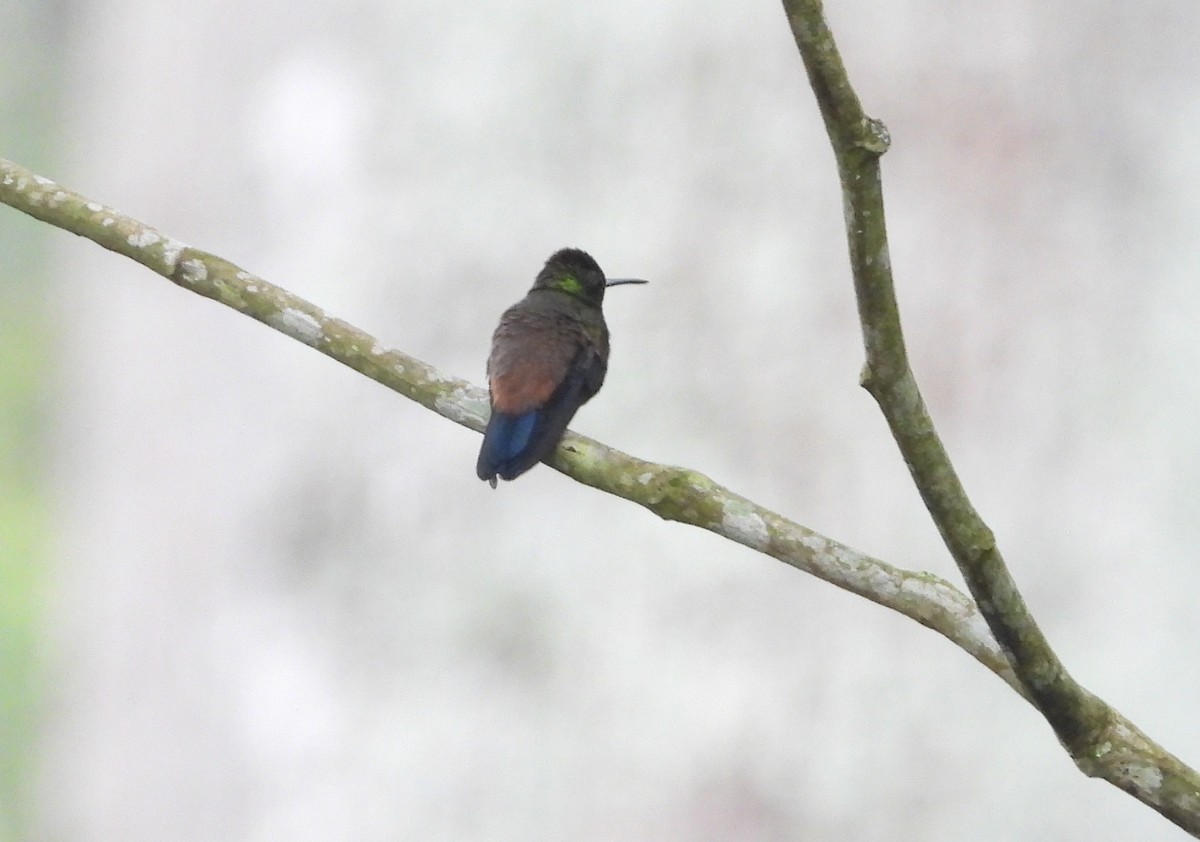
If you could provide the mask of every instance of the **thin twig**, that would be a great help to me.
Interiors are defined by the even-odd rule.
[[[1200,775],[1146,737],[1116,711],[1077,683],[1068,673],[1041,632],[1004,563],[991,532],[970,503],[937,433],[910,368],[901,328],[889,258],[879,159],[890,143],[886,127],[866,115],[850,83],[819,0],[784,0],[783,4],[837,159],[843,196],[850,257],[866,354],[861,383],[878,402],[923,500],[996,639],[1009,658],[1029,700],[1041,712],[1083,772],[1111,781],[1195,835],[1200,835]]]

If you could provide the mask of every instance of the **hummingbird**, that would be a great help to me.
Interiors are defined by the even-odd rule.
[[[577,410],[598,392],[604,380],[609,354],[609,333],[601,310],[605,291],[610,286],[648,283],[640,279],[607,279],[595,260],[583,250],[565,247],[549,257],[526,297],[505,311],[495,331],[487,367],[491,410],[477,463],[477,475],[495,488],[498,477],[510,481],[552,454]]]

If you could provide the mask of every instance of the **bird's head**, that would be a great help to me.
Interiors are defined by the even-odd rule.
[[[536,278],[533,289],[556,290],[578,298],[597,307],[602,304],[605,289],[610,286],[625,284],[644,284],[648,282],[640,279],[607,279],[595,260],[584,251],[573,248],[566,248],[553,253]]]

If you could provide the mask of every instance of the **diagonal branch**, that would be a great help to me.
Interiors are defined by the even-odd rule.
[[[948,638],[1019,692],[1023,692],[1003,654],[991,636],[972,600],[938,576],[894,567],[793,522],[689,470],[642,461],[587,438],[569,432],[551,466],[582,483],[638,503],[663,518],[709,530],[911,618]],[[185,289],[214,300],[266,324],[461,425],[480,432],[486,421],[487,393],[396,350],[308,302],[216,256],[188,246],[135,219],[87,199],[13,163],[0,159],[0,201],[50,224],[79,235],[141,263]]]
[[[861,382],[878,403],[926,505],[994,635],[1008,657],[1028,698],[1041,712],[1082,771],[1115,784],[1193,834],[1200,835],[1200,775],[1154,743],[1116,711],[1077,683],[1068,673],[1044,637],[1004,563],[991,532],[970,503],[936,431],[908,362],[893,285],[885,222],[879,159],[890,143],[885,126],[865,114],[853,90],[824,17],[821,0],[784,0],[783,4],[837,159],[845,209],[847,237],[866,355]]]

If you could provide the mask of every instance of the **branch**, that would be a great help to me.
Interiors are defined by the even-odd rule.
[[[837,159],[844,202],[849,250],[866,355],[861,382],[880,407],[926,505],[993,634],[1009,658],[1027,698],[1040,711],[1081,770],[1087,775],[1104,778],[1152,807],[1194,835],[1200,836],[1200,775],[1153,742],[1115,710],[1081,686],[1068,674],[1035,622],[1003,560],[991,532],[970,503],[936,431],[908,362],[893,285],[885,222],[879,159],[890,143],[886,127],[866,115],[850,83],[823,13],[821,0],[784,0],[783,4]]]
[[[1021,693],[1021,687],[970,598],[936,575],[896,568],[795,523],[740,496],[696,472],[640,460],[585,437],[569,432],[550,465],[581,483],[639,504],[663,518],[709,530],[909,617],[945,636]],[[0,202],[135,260],[185,289],[235,309],[307,345],[452,421],[479,432],[484,428],[488,404],[486,392],[396,350],[308,302],[220,258],[170,238],[143,223],[64,188],[13,163],[0,159]]]

